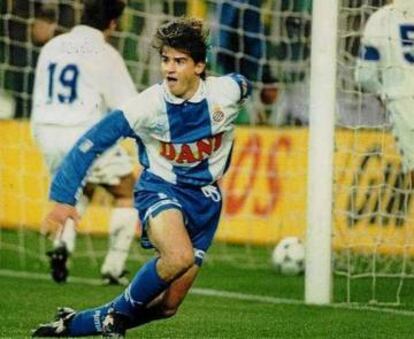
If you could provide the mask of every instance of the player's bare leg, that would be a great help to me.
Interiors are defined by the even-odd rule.
[[[175,312],[194,280],[198,269],[194,265],[194,258],[193,247],[184,224],[183,216],[180,210],[168,208],[149,220],[148,234],[151,241],[159,251],[159,256],[148,262],[142,266],[124,292],[111,302],[93,309],[89,309],[75,314],[70,320],[70,328],[66,326],[69,336],[82,336],[103,333],[107,335],[124,335],[127,329],[136,326],[134,322],[138,321],[143,309],[158,296],[162,295],[162,303],[153,302],[154,310],[160,307],[162,317],[171,315]],[[155,312],[158,318],[160,313]],[[166,289],[170,291],[163,294]],[[169,290],[171,284],[173,288]]]
[[[171,282],[184,273],[194,264],[194,257],[193,248],[187,231],[184,225],[184,221],[182,213],[177,209],[170,209],[160,213],[154,218],[150,218],[149,223],[148,234],[149,238],[159,253],[159,259],[156,266],[160,278],[167,282]]]
[[[159,257],[145,264],[136,275],[124,294],[115,299],[112,305],[114,312],[109,311],[103,322],[103,332],[122,334],[129,328],[137,326],[140,320],[141,311],[159,295],[162,294],[161,302],[154,301],[153,305],[154,309],[153,317],[160,318],[171,316],[175,313],[195,278],[197,273],[192,244],[184,224],[184,219],[181,211],[177,209],[168,209],[149,219],[147,232],[152,244],[156,247],[159,253]],[[106,328],[105,323],[110,323],[112,327]],[[148,319],[142,323],[152,320]],[[171,285],[175,286],[170,290]]]
[[[114,197],[114,205],[109,226],[109,246],[108,251],[101,269],[102,278],[105,284],[116,284],[127,285],[129,281],[125,276],[126,272],[125,265],[131,244],[134,237],[137,220],[137,212],[133,204],[133,187],[135,182],[135,178],[132,173],[121,178],[119,185],[109,186],[105,186],[106,190]]]
[[[171,283],[170,287],[151,302],[142,310],[131,325],[131,327],[135,327],[157,320],[168,318],[173,316],[177,313],[178,309],[194,282],[198,274],[200,268],[198,265],[194,264],[190,269]]]

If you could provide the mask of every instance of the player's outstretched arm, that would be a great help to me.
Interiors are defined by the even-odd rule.
[[[116,110],[111,113],[95,125],[82,136],[66,156],[61,165],[52,182],[50,190],[50,199],[59,203],[74,206],[81,191],[88,171],[94,160],[101,154],[116,143],[120,139],[126,137],[133,137],[135,134],[131,128],[122,111]]]

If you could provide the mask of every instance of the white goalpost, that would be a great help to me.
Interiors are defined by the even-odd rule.
[[[312,25],[310,85],[308,163],[308,193],[306,247],[305,298],[306,303],[325,304],[332,302],[332,265],[331,252],[332,245],[331,240],[332,230],[333,164],[336,96],[336,68],[338,1],[313,0]]]

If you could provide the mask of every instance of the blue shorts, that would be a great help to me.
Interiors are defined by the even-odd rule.
[[[181,211],[184,217],[185,225],[192,243],[195,253],[196,264],[201,265],[205,254],[211,244],[219,222],[222,204],[221,193],[219,187],[215,184],[201,187],[188,185],[175,185],[167,182],[157,176],[144,170],[136,187],[135,196],[135,206],[139,212],[139,216],[143,230],[141,238],[141,245],[145,248],[152,248],[153,246],[147,237],[148,217],[154,217],[159,213],[168,209],[177,209]]]

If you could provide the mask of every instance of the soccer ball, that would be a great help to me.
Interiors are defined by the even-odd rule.
[[[305,249],[304,245],[300,239],[296,237],[291,236],[282,239],[275,247],[272,253],[272,264],[275,269],[284,275],[296,275],[301,273],[304,271],[305,263]]]

